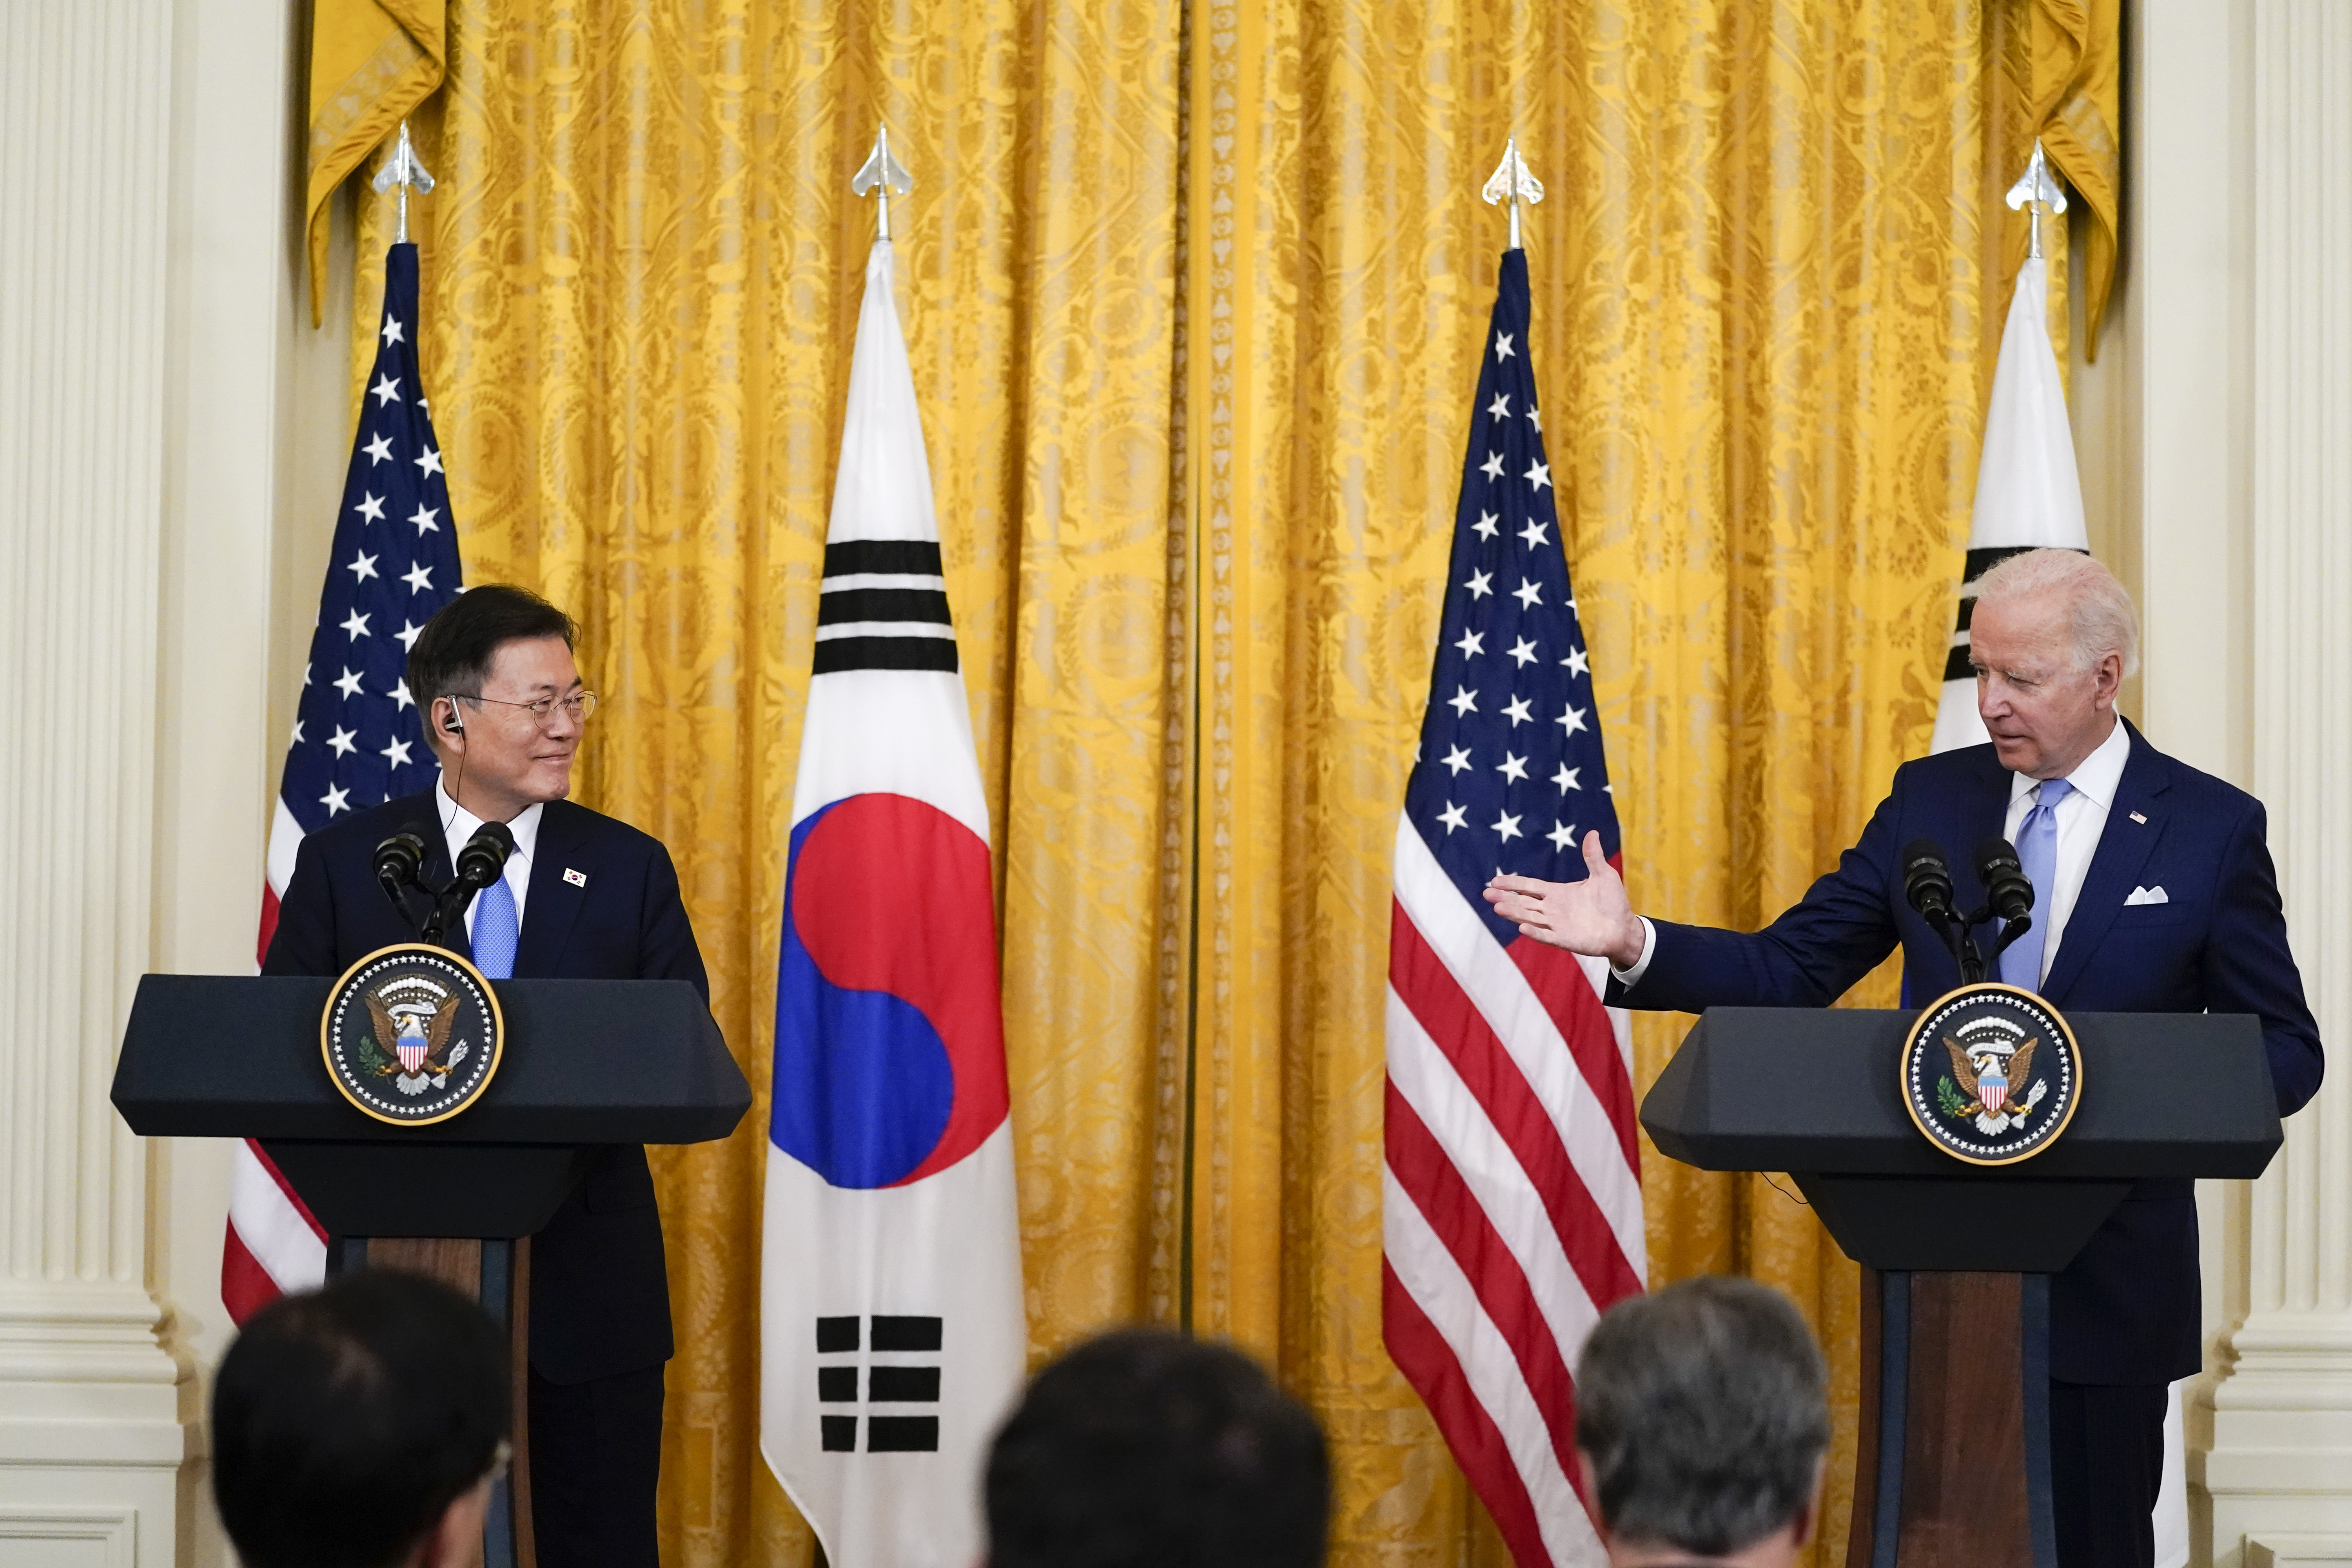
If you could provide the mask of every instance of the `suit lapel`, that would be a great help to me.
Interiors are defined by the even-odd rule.
[[[549,802],[543,810],[530,868],[528,897],[518,941],[514,972],[517,976],[552,977],[587,891],[584,885],[565,880],[565,870],[578,870],[593,880],[593,869],[584,854],[586,812],[563,801]]]
[[[2013,775],[2000,763],[1996,752],[1989,743],[1978,749],[1963,787],[1952,798],[1952,812],[1940,846],[1948,856],[1954,877],[1956,900],[1965,910],[1982,901],[1983,894],[1975,874],[1975,848],[1986,837],[2002,833]]]
[[[2058,952],[2041,993],[2054,1005],[2060,1005],[2083,971],[2142,873],[2167,822],[2158,804],[2169,783],[2169,765],[2125,720],[2130,742],[2129,753],[2096,848],[2061,937]]]

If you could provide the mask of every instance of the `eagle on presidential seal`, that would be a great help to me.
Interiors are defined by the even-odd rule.
[[[461,1008],[460,997],[425,977],[411,973],[396,977],[363,994],[373,1025],[374,1060],[369,1063],[377,1077],[394,1077],[394,1087],[404,1095],[420,1095],[428,1087],[446,1088],[449,1070],[464,1061],[471,1047],[462,1040],[452,1050],[447,1044]]]
[[[1947,1089],[1939,1109],[1956,1120],[1973,1120],[1979,1131],[1990,1135],[2004,1131],[2013,1122],[2021,1127],[2047,1092],[2048,1083],[2032,1081],[2032,1068],[2039,1037],[2029,1037],[2014,1045],[1995,1031],[1986,1030],[1967,1046],[1947,1035],[1941,1038],[1948,1053],[1957,1090]]]

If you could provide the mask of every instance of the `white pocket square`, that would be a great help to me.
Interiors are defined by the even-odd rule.
[[[2124,901],[2125,907],[2168,904],[2168,895],[2161,886],[2152,888],[2137,887]]]

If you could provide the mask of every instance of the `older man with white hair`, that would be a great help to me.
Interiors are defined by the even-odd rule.
[[[1971,658],[1990,742],[1905,764],[1857,844],[1797,904],[1759,932],[1740,933],[1638,917],[1594,837],[1586,838],[1586,879],[1563,884],[1498,875],[1486,897],[1528,936],[1611,962],[1612,1005],[1696,1012],[1715,1005],[1827,1005],[1901,945],[1913,994],[1931,996],[1959,984],[1958,967],[1938,936],[1905,901],[1898,850],[1916,838],[1968,847],[1996,833],[2014,843],[2035,886],[2034,926],[2000,958],[2000,977],[2081,1012],[2216,1012],[2259,1016],[2282,1116],[2305,1105],[2320,1084],[2323,1051],[2290,949],[2260,802],[2156,750],[2115,708],[2119,685],[2137,667],[2137,619],[2128,595],[2101,564],[2073,551],[2033,550],[2004,561],[1982,577],[1971,626]],[[2061,1568],[2147,1568],[2154,1557],[2150,1514],[2159,1485],[2167,1384],[2200,1370],[2201,1330],[2196,1216],[2189,1181],[2139,1182],[2066,1271],[2052,1281],[2050,1344],[2053,1497]],[[1972,868],[1958,864],[1953,878],[1963,908],[1980,900]]]

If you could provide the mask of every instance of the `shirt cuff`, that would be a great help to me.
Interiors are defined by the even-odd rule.
[[[1623,969],[1612,965],[1610,973],[1619,985],[1629,990],[1638,984],[1650,964],[1655,943],[1655,929],[1645,917],[1637,917],[1643,929],[1643,943],[1640,954],[1633,964]]]

